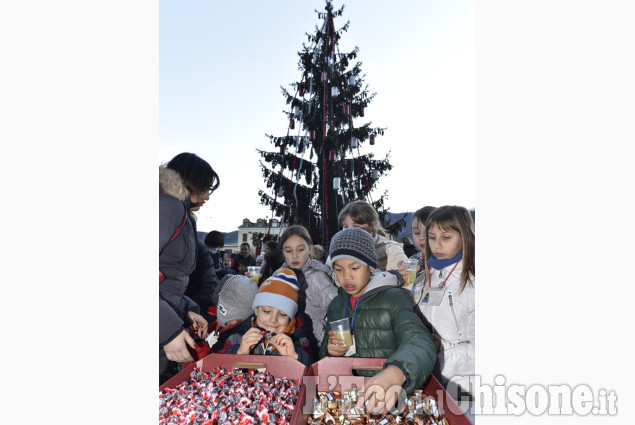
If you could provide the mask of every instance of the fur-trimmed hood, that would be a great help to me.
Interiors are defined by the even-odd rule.
[[[159,192],[173,196],[183,202],[189,201],[189,192],[185,186],[180,175],[176,171],[169,169],[164,166],[159,166]]]

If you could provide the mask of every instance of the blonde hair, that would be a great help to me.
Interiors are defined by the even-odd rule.
[[[345,205],[338,216],[338,222],[343,228],[343,223],[348,215],[354,223],[362,225],[367,223],[373,230],[372,235],[380,234],[382,236],[387,237],[387,233],[381,224],[380,218],[374,207],[366,201],[359,200],[353,201]]]

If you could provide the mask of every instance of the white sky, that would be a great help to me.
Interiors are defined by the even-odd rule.
[[[256,148],[275,151],[265,134],[286,135],[288,122],[282,111],[287,107],[279,89],[299,79],[297,53],[306,41],[305,32],[314,33],[315,26],[322,24],[314,10],[324,10],[324,0],[251,2],[222,2],[161,0],[160,5],[160,111],[159,162],[165,162],[182,151],[194,152],[208,161],[220,176],[221,186],[199,212],[199,231],[233,231],[246,217],[253,221],[271,215],[271,210],[259,204],[258,188],[265,189]],[[406,1],[389,3],[377,0],[346,0],[343,16],[334,20],[338,29],[350,19],[350,27],[340,41],[340,51],[348,52],[357,45],[369,90],[378,94],[366,110],[365,117],[356,119],[356,125],[370,121],[376,126],[387,128],[384,137],[377,137],[375,146],[366,145],[362,152],[372,152],[380,159],[390,150],[393,169],[372,194],[374,200],[388,187],[388,207],[393,212],[413,211],[426,205],[456,204],[471,208],[475,206],[475,17],[474,0],[444,1]],[[343,4],[338,1],[333,4],[336,10]]]

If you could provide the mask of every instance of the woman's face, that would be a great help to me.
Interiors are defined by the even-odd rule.
[[[349,214],[343,221],[341,226],[345,229],[349,227],[358,227],[366,231],[372,235],[374,236],[374,226],[377,222],[373,222],[373,224],[361,224],[355,223],[351,218]]]
[[[310,248],[305,239],[297,235],[291,235],[285,242],[283,246],[283,253],[287,264],[292,268],[299,269],[305,265],[309,257]]]
[[[203,191],[205,192],[200,192],[190,193],[190,204],[196,206],[190,207],[191,212],[192,211],[198,211],[204,204],[204,203],[210,199],[210,196],[209,191]]]
[[[259,306],[254,309],[256,316],[256,321],[258,326],[270,332],[281,333],[286,329],[291,319],[287,314],[273,307],[265,306]]]

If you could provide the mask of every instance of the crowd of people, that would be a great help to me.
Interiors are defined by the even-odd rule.
[[[288,356],[308,366],[326,356],[386,357],[383,369],[371,377],[367,385],[378,385],[385,389],[398,385],[411,394],[432,373],[455,398],[471,396],[469,377],[474,375],[475,313],[475,243],[474,224],[470,211],[460,206],[422,207],[411,216],[412,239],[406,238],[400,243],[390,239],[381,225],[378,213],[367,201],[359,200],[345,204],[338,217],[342,229],[333,236],[328,247],[313,244],[308,230],[300,224],[286,227],[278,239],[267,241],[263,255],[253,256],[249,243],[243,243],[235,256],[229,256],[223,251],[224,235],[217,231],[208,232],[203,241],[198,241],[194,212],[201,208],[220,183],[219,177],[206,161],[191,153],[181,153],[159,169],[160,209],[159,299],[160,305],[159,382],[163,383],[196,358],[210,353],[279,355]],[[352,341],[347,344],[331,326],[331,322],[345,318],[350,322]],[[412,280],[404,262],[409,259],[418,260],[416,279]],[[261,266],[261,276],[254,281],[247,267]]]

